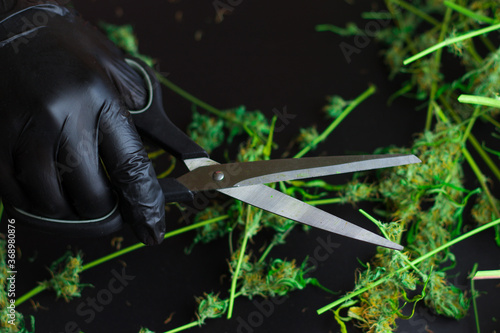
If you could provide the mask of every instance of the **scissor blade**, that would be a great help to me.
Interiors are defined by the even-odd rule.
[[[402,246],[386,239],[378,235],[319,209],[271,188],[265,185],[260,184],[234,188],[219,189],[218,191],[236,199],[289,219],[341,235],[385,247],[398,250],[403,250]]]
[[[218,189],[218,191],[234,198],[283,217],[344,236],[382,246],[398,250],[403,250],[402,246],[392,242],[376,234],[355,225],[342,219],[280,192],[262,184],[253,185]],[[210,166],[220,166],[219,163],[208,158],[198,158],[194,159],[183,160],[190,171]]]
[[[235,184],[235,186],[241,186],[270,183],[274,182],[326,176],[331,175],[397,166],[422,162],[414,155],[393,154],[391,155],[362,155],[344,156],[322,157],[304,158],[251,162],[243,167],[250,168],[255,175]]]
[[[217,164],[209,163],[204,158],[194,167],[187,166],[193,171],[177,178],[183,185],[192,190],[208,190],[216,188],[227,188],[235,186],[244,186],[316,177],[352,172],[369,170],[403,165],[422,162],[414,155],[393,154],[389,155],[364,155],[321,157],[294,159],[283,159],[239,163]],[[214,178],[217,173],[222,179]]]

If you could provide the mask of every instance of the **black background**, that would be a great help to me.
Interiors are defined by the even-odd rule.
[[[281,148],[271,156],[278,159],[285,147],[298,133],[300,128],[316,124],[321,131],[327,124],[320,109],[326,104],[325,96],[336,94],[348,99],[354,99],[372,83],[377,86],[377,93],[353,111],[323,144],[308,155],[329,154],[370,153],[376,148],[389,145],[410,146],[415,134],[424,129],[425,112],[415,110],[420,105],[412,100],[400,98],[387,108],[386,99],[400,87],[401,82],[388,80],[388,71],[380,56],[381,46],[370,38],[348,61],[339,46],[342,41],[356,47],[356,39],[325,32],[315,32],[314,25],[327,23],[343,26],[350,21],[357,21],[362,28],[367,22],[360,19],[360,12],[385,9],[381,1],[358,1],[352,4],[342,1],[241,1],[221,23],[215,23],[216,12],[211,1],[134,1],[128,0],[88,1],[79,0],[73,3],[83,16],[93,24],[101,20],[116,24],[132,23],[140,43],[140,51],[157,59],[157,68],[171,80],[197,97],[220,109],[244,105],[250,110],[259,109],[270,119],[274,114],[273,108],[295,116],[275,137]],[[17,309],[24,314],[36,316],[36,332],[72,332],[67,323],[74,321],[83,332],[138,332],[141,325],[159,333],[193,321],[196,305],[194,297],[213,290],[227,297],[230,284],[226,259],[228,255],[227,237],[207,245],[196,246],[190,256],[183,253],[195,233],[191,232],[165,241],[162,245],[138,250],[82,273],[81,282],[93,284],[95,288],[85,288],[81,298],[65,303],[50,292],[43,292],[33,299],[45,308],[34,311],[28,301]],[[201,329],[193,327],[192,332],[306,332],[340,332],[339,327],[330,313],[317,316],[316,310],[338,298],[309,285],[305,290],[291,293],[285,300],[263,316],[251,300],[236,298],[233,318],[209,320]],[[272,257],[302,260],[313,253],[328,236],[339,246],[311,274],[328,288],[345,292],[353,289],[357,260],[368,261],[375,253],[374,246],[314,230],[306,233],[297,228],[288,238],[287,244],[274,248]],[[18,227],[17,241],[23,253],[18,265],[18,296],[36,286],[36,282],[50,277],[45,267],[69,249],[83,251],[88,262],[114,251],[109,241],[115,236],[124,236],[124,247],[137,242],[129,229],[98,239],[69,239],[43,235]],[[482,269],[499,269],[500,250],[493,242],[494,231],[488,230],[453,247],[458,263],[450,279],[460,288],[469,289],[469,281],[465,278],[476,261]],[[399,332],[426,332],[426,328],[435,332],[472,332],[476,329],[471,311],[465,319],[457,321],[436,315],[419,305],[415,317],[408,321],[399,320]],[[89,297],[93,297],[113,279],[113,270],[121,272],[124,265],[126,274],[134,277],[89,324],[76,312],[77,307]],[[479,281],[475,287],[488,293],[478,299],[482,333],[500,329],[499,314],[497,281]],[[180,128],[185,129],[191,118],[191,103],[164,89],[164,100],[167,113]],[[376,229],[350,205],[334,205],[321,208],[371,230]],[[169,216],[169,231],[184,226],[185,222],[177,223],[181,215],[174,208]],[[480,122],[476,128],[487,136],[493,130]],[[326,181],[341,183],[349,178],[326,178]],[[222,153],[216,151],[212,158],[223,161]],[[178,11],[183,13],[181,23],[174,19]],[[471,174],[469,188],[478,186]],[[242,320],[251,323],[246,329],[240,328]],[[173,312],[172,322],[162,323]],[[349,332],[358,332],[348,324]],[[368,211],[372,206],[360,205]],[[201,31],[201,40],[194,39]],[[178,164],[178,173],[185,170]]]

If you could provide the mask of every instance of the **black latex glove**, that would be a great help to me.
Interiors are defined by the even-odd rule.
[[[114,209],[118,200],[122,218],[132,226],[139,240],[149,245],[161,243],[165,231],[164,198],[152,166],[134,126],[129,111],[144,108],[148,97],[143,78],[126,63],[120,51],[93,27],[64,7],[53,4],[32,5],[33,1],[23,0],[0,0],[0,130],[0,195],[7,206],[18,208],[16,212],[60,220],[79,220],[100,219]]]

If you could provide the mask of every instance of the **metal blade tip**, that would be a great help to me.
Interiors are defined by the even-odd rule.
[[[412,154],[407,156],[409,156],[409,159],[411,164],[416,163],[421,163],[422,161],[416,156]]]
[[[401,245],[397,243],[391,241],[379,235],[367,231],[367,234],[363,235],[362,237],[356,238],[354,239],[356,239],[373,244],[379,246],[383,247],[400,251],[404,249],[405,248]]]
[[[405,248],[399,244],[391,242],[393,243],[388,246],[389,245],[382,245],[385,247],[396,250],[401,251]]]

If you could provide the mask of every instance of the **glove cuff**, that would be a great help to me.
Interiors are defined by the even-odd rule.
[[[73,237],[93,237],[104,236],[121,229],[123,225],[123,223],[117,203],[111,211],[106,215],[100,218],[84,220],[67,220],[50,218],[32,214],[23,210],[13,206],[9,202],[4,202],[5,208],[8,217],[19,221],[23,224],[36,230],[46,232],[52,234]]]

